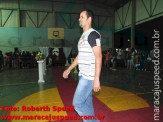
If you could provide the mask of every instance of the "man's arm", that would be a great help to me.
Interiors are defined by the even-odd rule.
[[[95,77],[93,86],[93,90],[96,92],[97,92],[101,89],[100,84],[100,76],[102,64],[102,55],[101,46],[95,46],[94,45],[93,50],[95,57]]]
[[[64,79],[68,78],[68,76],[72,69],[77,66],[78,62],[78,55],[77,55],[73,62],[63,73],[63,78],[66,78]]]

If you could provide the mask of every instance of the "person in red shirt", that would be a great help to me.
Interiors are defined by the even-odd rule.
[[[12,54],[13,53],[6,53],[6,67],[11,68],[12,68],[12,56],[11,58]]]
[[[105,57],[106,62],[106,66],[108,69],[110,65],[109,58],[109,51],[107,51]]]
[[[21,70],[22,66],[22,60],[20,52],[18,55],[18,66]]]

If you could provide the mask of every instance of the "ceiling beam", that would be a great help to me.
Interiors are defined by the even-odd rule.
[[[112,16],[113,13],[110,12],[108,8],[115,9],[113,7],[102,4],[99,2],[87,0],[85,0],[87,3],[100,8],[103,9],[105,9],[110,17],[111,16]]]
[[[107,5],[102,3],[95,0],[94,1],[90,0],[85,0],[86,2],[97,6],[104,9],[109,8],[107,7],[114,8],[113,6]]]

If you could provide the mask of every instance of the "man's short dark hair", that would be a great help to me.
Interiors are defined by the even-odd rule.
[[[92,18],[92,22],[93,22],[94,16],[93,12],[91,10],[87,9],[83,10],[86,11],[86,14],[88,18],[91,17]]]

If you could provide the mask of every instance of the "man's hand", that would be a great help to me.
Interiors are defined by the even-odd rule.
[[[66,69],[63,73],[63,78],[67,79],[69,74],[71,71],[68,69]]]
[[[99,79],[95,79],[93,84],[93,88],[94,92],[99,92],[101,90],[100,83]]]
[[[69,74],[70,74],[71,70],[76,66],[77,66],[78,62],[78,55],[77,55],[73,62],[63,73],[63,78],[67,79]]]

